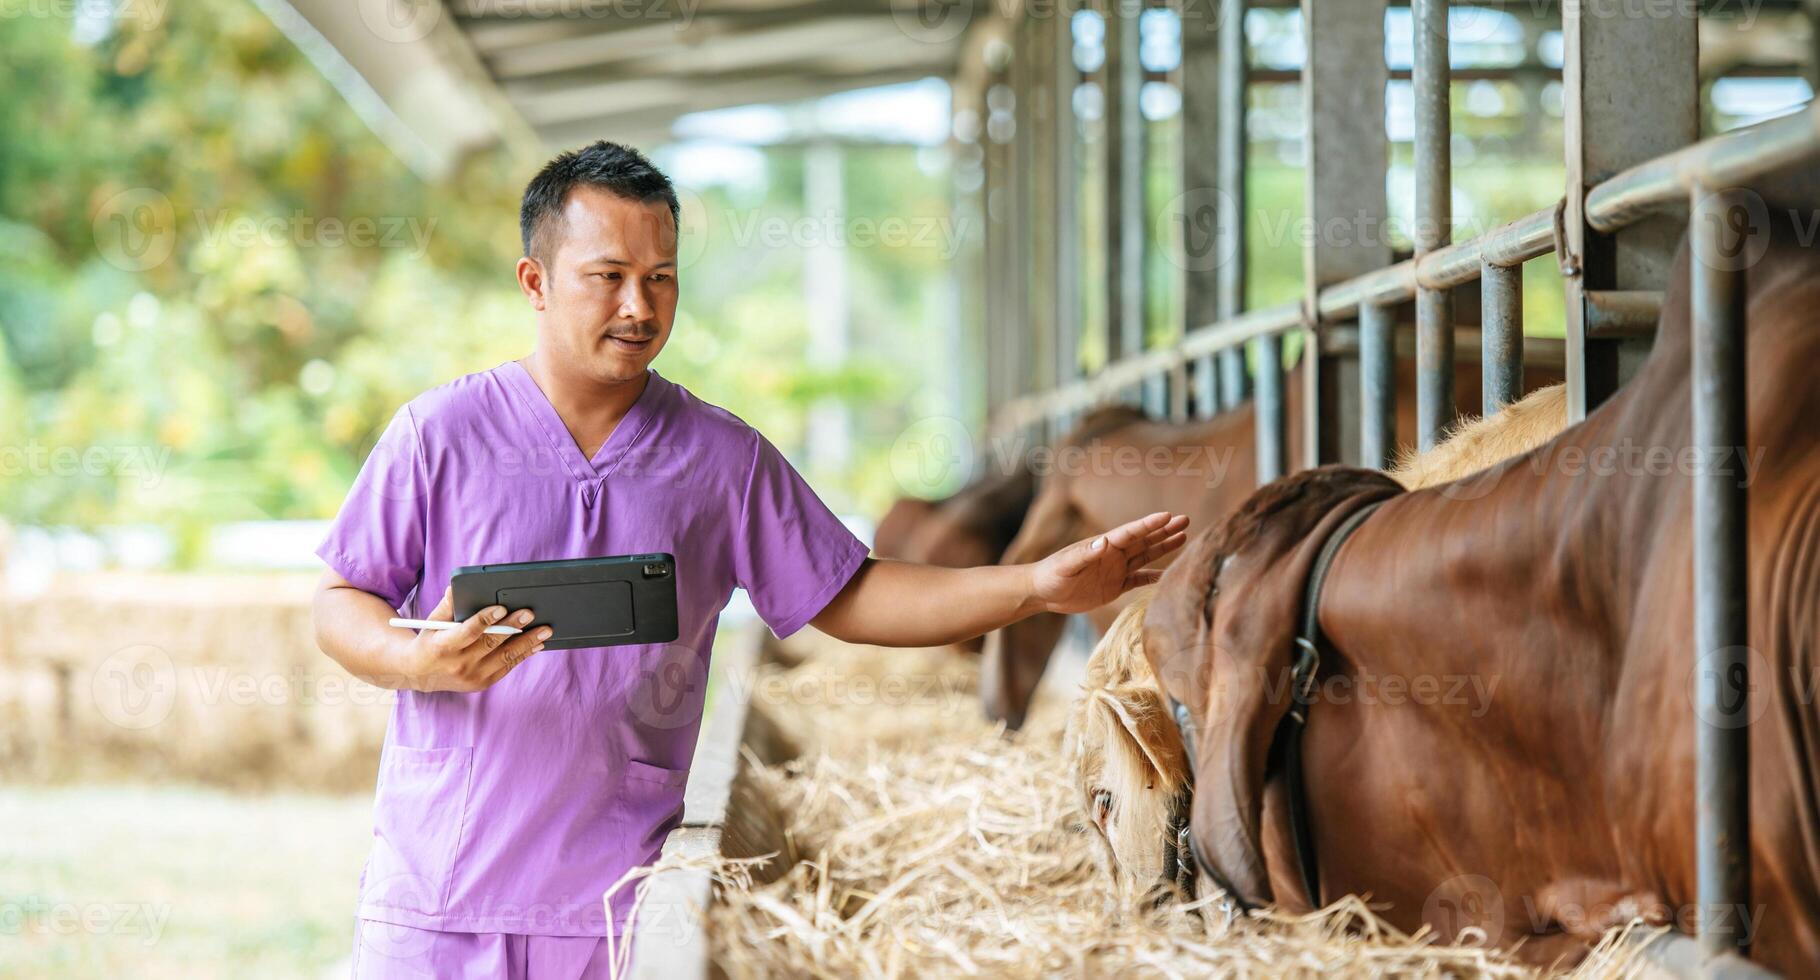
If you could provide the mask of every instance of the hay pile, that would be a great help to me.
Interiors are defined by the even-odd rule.
[[[943,651],[858,650],[823,641],[794,666],[769,665],[788,677],[909,677],[935,693],[918,702],[861,704],[837,698],[791,706],[761,705],[807,751],[798,759],[769,768],[748,757],[746,775],[785,817],[794,866],[771,884],[753,885],[749,863],[722,860],[716,869],[717,898],[706,919],[716,964],[731,977],[1047,976],[1052,975],[1529,977],[1535,973],[1492,950],[1438,947],[1390,928],[1357,899],[1341,903],[1317,916],[1227,920],[1211,907],[1202,919],[1178,908],[1142,913],[1118,906],[1109,878],[1096,866],[1083,817],[1065,780],[1058,742],[1066,691],[1039,701],[1024,732],[1008,739],[983,721],[973,697],[973,663]],[[1628,951],[1614,945],[1591,958],[1575,976],[1619,975]],[[836,690],[835,686],[804,683],[795,691]]]

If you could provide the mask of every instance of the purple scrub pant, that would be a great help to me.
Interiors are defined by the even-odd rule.
[[[606,980],[610,975],[609,947],[606,938],[439,932],[357,918],[351,977],[355,980],[399,980],[403,978],[513,980]]]

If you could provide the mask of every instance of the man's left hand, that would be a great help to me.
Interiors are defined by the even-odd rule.
[[[1085,612],[1107,604],[1131,588],[1156,582],[1162,571],[1145,567],[1180,548],[1186,541],[1187,516],[1158,512],[1088,539],[1074,542],[1031,566],[1031,595],[1049,611],[1061,613]]]

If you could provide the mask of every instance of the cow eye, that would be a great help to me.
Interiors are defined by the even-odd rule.
[[[1108,790],[1100,789],[1093,794],[1093,819],[1095,823],[1103,827],[1109,818],[1112,802],[1112,795]]]

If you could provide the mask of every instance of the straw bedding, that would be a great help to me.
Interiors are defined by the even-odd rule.
[[[788,870],[769,884],[754,884],[751,863],[721,859],[715,864],[716,898],[705,919],[716,967],[733,977],[1053,976],[1260,977],[1531,977],[1536,973],[1493,950],[1435,945],[1428,937],[1404,935],[1377,919],[1363,901],[1350,899],[1314,916],[1228,920],[1211,906],[1198,917],[1177,908],[1141,912],[1117,902],[1110,879],[1096,864],[1076,792],[1067,784],[1059,744],[1067,692],[1044,692],[1023,732],[1008,738],[983,721],[974,698],[975,667],[969,659],[944,651],[895,651],[852,648],[818,638],[794,665],[766,664],[776,681],[792,680],[789,703],[754,703],[806,750],[801,757],[773,767],[748,756],[744,777],[785,816]],[[1573,973],[1577,978],[1631,973],[1627,947],[1609,941]],[[858,694],[891,678],[904,678],[890,703]]]

